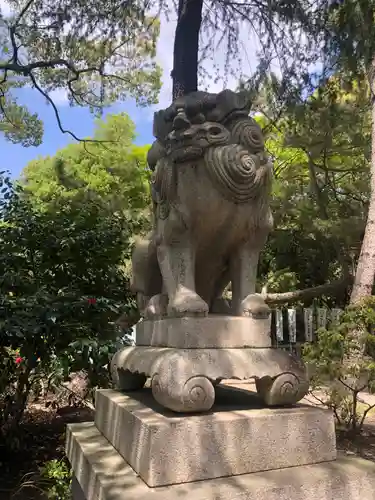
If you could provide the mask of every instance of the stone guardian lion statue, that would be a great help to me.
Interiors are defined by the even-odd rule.
[[[176,100],[169,108],[154,114],[154,133],[156,140],[148,153],[148,165],[153,172],[151,186],[154,211],[154,226],[150,234],[136,244],[132,257],[133,273],[132,288],[136,291],[141,312],[146,319],[188,316],[203,316],[216,313],[244,316],[256,310],[259,315],[268,314],[268,308],[255,292],[258,261],[273,223],[269,205],[273,167],[265,151],[262,131],[254,119],[249,116],[250,104],[245,94],[226,90],[218,94],[197,92]],[[232,300],[230,305],[221,295],[230,281],[232,288]]]

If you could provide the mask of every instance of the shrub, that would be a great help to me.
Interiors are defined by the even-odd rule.
[[[47,462],[41,467],[37,473],[29,473],[25,475],[19,487],[13,496],[16,498],[24,491],[29,491],[36,490],[42,494],[44,498],[55,500],[71,500],[72,498],[71,486],[72,482],[72,472],[66,460],[65,459],[59,460],[54,459]]]
[[[4,173],[0,173],[0,269],[0,429],[3,435],[16,427],[24,411],[29,395],[40,379],[56,375],[66,378],[71,371],[86,370],[92,387],[109,384],[108,367],[109,358],[117,348],[120,332],[115,324],[115,320],[134,306],[132,295],[128,291],[128,278],[124,272],[122,262],[129,248],[128,227],[126,218],[120,214],[114,213],[99,201],[94,199],[61,205],[55,204],[53,210],[39,211],[31,205],[19,187],[12,184]]]
[[[304,358],[310,368],[312,375],[312,390],[323,390],[326,398],[323,402],[334,411],[338,424],[342,427],[353,432],[359,432],[362,428],[368,414],[375,406],[366,404],[360,397],[361,391],[375,392],[375,364],[373,356],[375,352],[375,337],[374,333],[375,321],[375,298],[371,297],[356,307],[348,307],[337,323],[331,324],[329,329],[319,329],[317,342],[312,344],[306,344],[303,350]]]
[[[44,465],[40,470],[40,476],[43,481],[44,479],[44,485],[42,482],[42,488],[45,492],[47,498],[55,500],[70,500],[72,496],[71,492],[72,474],[71,470],[65,460],[51,460]]]

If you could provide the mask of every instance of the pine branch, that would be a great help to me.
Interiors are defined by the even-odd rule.
[[[334,282],[305,289],[282,293],[272,293],[264,295],[265,301],[270,305],[279,305],[289,303],[294,303],[300,301],[306,301],[323,296],[334,296],[339,294],[347,287],[353,283],[353,276]]]

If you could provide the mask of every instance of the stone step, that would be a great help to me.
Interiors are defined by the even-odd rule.
[[[335,500],[339,498],[347,500],[373,500],[375,488],[375,465],[371,462],[352,457],[340,457],[336,461],[319,464],[295,467],[217,479],[153,488],[147,486],[102,434],[98,430],[94,423],[70,424],[67,430],[66,451],[74,472],[73,487],[73,500],[239,500]]]

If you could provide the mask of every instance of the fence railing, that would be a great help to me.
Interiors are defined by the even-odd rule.
[[[308,342],[314,342],[316,339],[316,333],[319,328],[324,328],[333,323],[337,322],[344,310],[337,308],[330,309],[326,308],[286,308],[284,309],[272,309],[271,336],[274,345],[282,347],[289,347],[293,350],[294,346]]]

